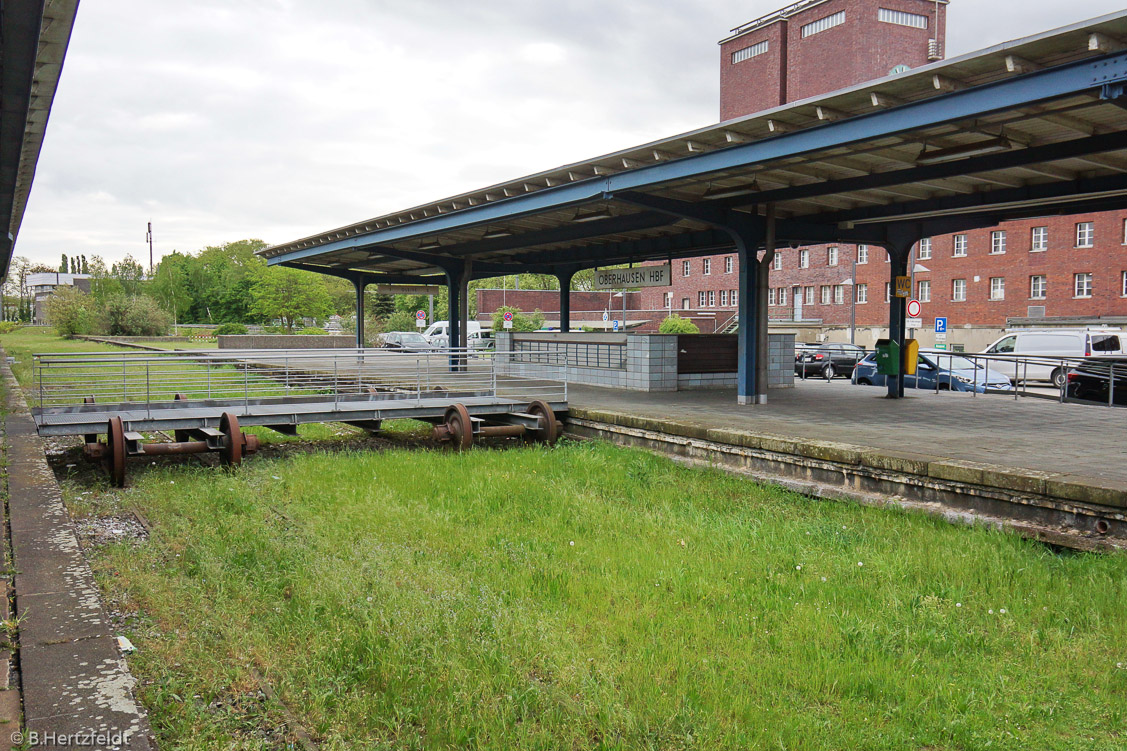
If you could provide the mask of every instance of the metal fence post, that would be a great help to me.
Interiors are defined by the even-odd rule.
[[[1114,398],[1115,384],[1114,380],[1115,376],[1115,366],[1114,362],[1110,362],[1109,379],[1109,390],[1108,407],[1114,407]]]

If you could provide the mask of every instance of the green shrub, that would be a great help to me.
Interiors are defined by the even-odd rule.
[[[677,314],[673,314],[665,319],[661,324],[659,328],[659,333],[664,334],[696,334],[700,333],[699,327],[689,319],[683,318]]]
[[[17,321],[0,321],[0,335],[12,333],[21,328],[23,324]]]
[[[493,331],[500,332],[507,330],[514,332],[532,332],[541,329],[544,324],[544,316],[538,309],[530,316],[521,312],[519,308],[504,306],[494,312],[492,324]],[[512,329],[504,329],[504,316],[505,312],[513,312]]]
[[[416,320],[414,312],[402,311],[396,311],[382,322],[379,333],[384,333],[392,331],[412,331],[416,330]]]
[[[226,323],[221,325],[211,332],[209,336],[232,335],[248,335],[248,330],[245,325],[238,323]]]
[[[100,329],[105,333],[112,336],[161,336],[167,333],[171,326],[171,319],[152,297],[145,295],[128,296],[122,295],[115,295],[106,300],[100,313]]]
[[[326,335],[329,333],[323,329],[315,327],[306,327],[294,333],[301,335],[310,335],[321,336]]]
[[[46,313],[48,322],[54,327],[59,336],[67,338],[93,333],[97,323],[97,317],[94,310],[94,301],[90,296],[70,286],[57,288],[46,302]]]

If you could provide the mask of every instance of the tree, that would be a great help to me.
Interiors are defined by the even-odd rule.
[[[189,277],[193,259],[176,251],[163,257],[157,267],[151,285],[151,292],[165,310],[172,314],[175,323],[181,321],[190,309],[193,301]]]
[[[509,312],[513,313],[512,328],[507,330],[514,332],[532,332],[541,329],[544,324],[544,316],[538,309],[530,316],[523,314],[518,307],[502,306],[493,314],[493,332],[505,331],[504,322],[504,313]]]
[[[67,255],[64,252],[61,256],[61,262],[58,271],[61,273],[68,273],[69,268]]]
[[[266,320],[280,319],[288,333],[292,333],[295,323],[305,317],[322,318],[332,314],[331,300],[325,289],[324,280],[316,275],[295,269],[277,268],[263,269],[251,288],[252,313]]]
[[[96,324],[96,318],[92,299],[84,293],[70,286],[64,286],[55,290],[46,301],[45,307],[48,322],[54,327],[59,335],[68,338],[93,332]]]
[[[146,295],[127,296],[119,295],[108,299],[99,312],[99,327],[105,334],[124,336],[157,336],[166,334],[170,325],[169,317],[159,306],[156,300]]]
[[[135,296],[141,293],[143,284],[145,280],[145,271],[143,266],[129,254],[121,261],[111,266],[110,275],[120,283],[122,292],[128,296]]]
[[[118,278],[113,277],[100,256],[93,256],[90,263],[91,285],[91,296],[99,305],[103,305],[110,298],[125,293]]]
[[[81,258],[80,269],[80,273],[85,274],[89,274],[86,256],[82,254]]]

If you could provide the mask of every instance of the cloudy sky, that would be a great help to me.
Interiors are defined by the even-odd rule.
[[[731,28],[784,5],[783,0],[632,0],[197,0],[83,0],[15,253],[54,265],[61,253],[146,258],[145,222],[153,221],[157,256],[254,236],[275,243],[702,126],[718,120],[719,39]],[[948,30],[948,56],[1119,10],[1123,0],[952,0]]]

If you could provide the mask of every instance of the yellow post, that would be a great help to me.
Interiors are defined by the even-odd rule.
[[[902,351],[903,358],[902,362],[903,370],[904,375],[916,375],[919,352],[919,342],[914,339],[906,339],[904,347]]]

